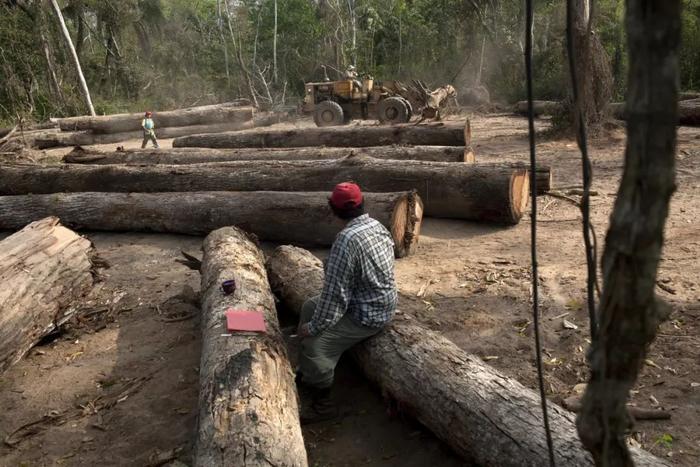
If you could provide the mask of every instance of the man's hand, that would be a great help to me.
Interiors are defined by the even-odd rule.
[[[297,330],[297,334],[299,338],[303,338],[310,337],[311,335],[309,331],[309,325],[308,323],[304,323],[299,325]]]

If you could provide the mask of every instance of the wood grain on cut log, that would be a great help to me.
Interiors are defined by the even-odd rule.
[[[455,146],[378,146],[374,147],[343,148],[325,147],[283,148],[262,149],[256,148],[223,149],[197,148],[148,149],[137,149],[121,151],[106,152],[88,148],[77,147],[63,158],[65,163],[86,164],[170,164],[174,165],[200,163],[243,161],[257,161],[278,160],[283,161],[306,160],[326,160],[339,159],[352,154],[380,159],[403,160],[416,160],[442,162],[474,162],[474,153],[463,147]]]
[[[141,140],[143,136],[143,131],[136,131],[102,134],[96,134],[89,131],[82,131],[78,132],[55,132],[35,137],[35,145],[40,149],[45,149],[55,147],[117,143],[134,139]],[[173,138],[188,135],[229,132],[253,128],[253,119],[237,122],[174,127],[156,128],[155,132],[158,138],[162,139]]]
[[[204,235],[221,227],[235,225],[256,235],[261,240],[310,246],[330,246],[342,226],[328,206],[328,194],[317,192],[200,192],[178,193],[111,193],[90,192],[86,193],[62,193],[43,195],[0,196],[0,229],[15,229],[29,221],[52,215],[59,217],[66,226],[81,230],[164,232],[195,235]],[[366,211],[392,232],[397,257],[404,257],[413,252],[418,241],[422,219],[423,204],[414,192],[395,193],[364,193]]]
[[[405,124],[403,125],[381,126],[358,125],[338,127],[329,127],[317,128],[313,127],[284,130],[271,129],[261,130],[254,130],[216,135],[197,135],[178,138],[173,141],[173,147],[241,148],[246,147],[258,148],[322,146],[343,147],[383,146],[392,144],[417,145],[465,146],[464,124],[438,125],[421,125]]]
[[[464,458],[478,465],[506,467],[537,466],[548,465],[548,453],[544,435],[540,400],[536,393],[484,363],[478,357],[468,354],[439,334],[414,324],[410,320],[397,318],[386,330],[355,347],[351,352],[365,375]],[[298,314],[304,301],[320,292],[323,282],[323,264],[307,250],[282,245],[267,260],[268,274],[272,288],[287,309]],[[557,466],[593,466],[592,460],[579,441],[571,414],[556,405],[550,405],[549,419],[553,437]],[[635,460],[638,466],[665,466],[666,462],[640,450],[635,450]]]
[[[195,444],[194,465],[200,467],[227,466],[307,466],[307,458],[299,422],[297,398],[293,374],[277,319],[274,300],[269,287],[262,253],[244,232],[234,227],[227,227],[211,232],[204,241],[201,272],[202,308],[202,352],[200,368],[199,418]],[[228,308],[261,311],[264,315],[268,331],[264,334],[234,334],[226,337],[225,313]],[[236,291],[230,295],[223,295],[221,282],[232,279],[236,281]]]
[[[426,216],[453,218],[511,224],[519,222],[527,203],[529,184],[526,170],[506,167],[415,161],[403,161],[399,163],[352,155],[340,160],[318,161],[260,161],[252,166],[247,162],[169,166],[64,165],[39,167],[32,165],[0,165],[0,194],[9,195],[41,193],[104,191],[137,192],[236,191],[331,191],[335,184],[349,180],[356,181],[365,192],[417,191],[423,201]]]
[[[243,107],[225,103],[221,104],[179,109],[168,111],[154,112],[153,119],[157,128],[174,127],[229,123],[240,123],[246,121],[252,121],[254,117],[254,107]],[[144,117],[144,113],[131,113],[90,117],[89,116],[58,119],[59,128],[63,131],[90,131],[97,134],[116,133],[122,133],[141,130],[141,123]]]
[[[88,292],[93,284],[91,257],[93,249],[89,241],[59,224],[59,220],[53,216],[30,224],[18,232],[0,241],[0,325],[0,373],[17,362],[43,337],[53,330],[67,316],[66,310]]]

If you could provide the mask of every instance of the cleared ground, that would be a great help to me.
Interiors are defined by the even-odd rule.
[[[199,287],[199,274],[176,262],[181,250],[198,253],[202,238],[164,235],[88,233],[101,255],[111,263],[101,284],[84,305],[94,314],[52,341],[33,349],[25,359],[0,377],[0,434],[3,438],[24,424],[82,406],[81,413],[58,427],[48,419],[13,448],[0,446],[0,465],[162,465],[164,458],[177,457],[188,464],[195,425],[200,340],[194,293]],[[530,304],[529,216],[516,227],[506,228],[426,218],[417,255],[396,262],[402,310],[528,386],[536,387]],[[630,401],[642,407],[660,407],[672,412],[670,421],[638,422],[633,438],[645,448],[684,467],[700,464],[700,230],[700,129],[679,129],[678,190],[673,199],[659,275],[659,296],[672,305],[671,319],[663,325]],[[579,210],[572,202],[547,196],[539,198],[539,254],[547,391],[553,402],[569,396],[586,379],[587,315],[584,308],[585,266]],[[337,396],[344,416],[337,421],[304,428],[311,464],[321,466],[388,465],[392,466],[465,465],[427,431],[385,404],[378,390],[367,385],[350,362],[343,362],[339,371]],[[601,251],[623,163],[624,130],[618,128],[591,142],[596,194],[592,199],[592,217]],[[527,160],[526,120],[504,115],[476,116],[472,124],[477,161],[523,161]],[[580,158],[573,141],[541,135],[538,142],[539,160],[554,167],[554,185],[563,192],[580,187]],[[120,401],[110,408],[99,409],[100,401],[111,396]],[[55,159],[62,151],[48,151],[48,159]],[[564,328],[564,321],[577,325],[577,329]],[[140,146],[138,141],[123,146]]]

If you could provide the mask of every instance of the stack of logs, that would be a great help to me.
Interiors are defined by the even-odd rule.
[[[316,130],[242,132],[177,139],[174,146],[207,146],[219,149],[179,149],[154,153],[134,151],[105,154],[87,150],[74,151],[61,166],[3,165],[0,173],[0,229],[17,228],[32,220],[56,213],[67,225],[94,230],[142,230],[204,234],[210,231],[204,242],[201,266],[202,347],[198,423],[193,464],[199,466],[263,464],[307,467],[308,461],[299,422],[297,397],[291,368],[277,318],[273,291],[287,310],[298,314],[303,302],[319,292],[323,279],[322,263],[308,251],[289,246],[280,247],[266,260],[251,232],[264,240],[329,245],[338,229],[327,206],[327,194],[336,182],[355,179],[366,191],[367,211],[392,230],[399,257],[411,253],[417,240],[423,215],[513,224],[521,219],[529,190],[527,170],[521,166],[475,163],[469,147],[469,128],[437,126],[352,127]],[[542,426],[538,395],[468,354],[438,334],[413,324],[415,320],[398,319],[385,330],[351,351],[367,377],[467,460],[480,465],[518,466],[547,464],[545,437],[533,430]],[[48,316],[44,329],[56,324],[66,306],[91,287],[90,244],[48,217],[0,243],[0,271],[18,308]],[[557,459],[567,465],[593,465],[578,440],[572,416],[555,405],[549,412]],[[266,334],[227,333],[223,317],[226,309],[261,311],[267,326]],[[643,451],[633,450],[634,460],[639,466],[667,465]],[[0,346],[0,370],[22,356]],[[22,271],[31,276],[40,289],[12,287],[13,280],[23,280]],[[19,345],[26,351],[42,333],[29,334]],[[233,279],[237,286],[232,294],[223,294],[221,283]],[[548,170],[540,169],[543,189],[551,178]],[[57,300],[41,300],[47,286]],[[15,334],[20,325],[0,326]],[[335,147],[308,149],[312,143]],[[33,256],[48,256],[48,260],[32,261]],[[73,286],[58,290],[53,283]]]
[[[241,106],[236,103],[224,103],[222,104],[210,105],[159,112],[154,112],[153,119],[156,125],[157,138],[171,138],[202,133],[214,133],[254,128],[254,108],[249,106]],[[39,149],[61,146],[107,144],[142,138],[143,134],[141,125],[144,114],[139,113],[98,116],[84,116],[56,119],[60,132],[53,132],[37,138],[35,144]]]
[[[173,149],[116,151],[111,154],[77,147],[60,166],[1,165],[0,207],[0,229],[17,229],[29,221],[55,214],[70,227],[93,230],[166,232],[201,235],[223,226],[238,225],[264,240],[310,246],[330,246],[339,228],[327,204],[327,196],[336,183],[353,179],[366,193],[366,210],[393,232],[398,258],[410,254],[416,247],[423,215],[511,225],[518,223],[527,204],[529,182],[525,165],[475,162],[470,146],[469,123],[465,125],[441,125],[354,126],[331,128],[266,129],[191,136],[175,139]],[[546,192],[551,182],[551,171],[545,167],[537,169],[538,191]],[[128,129],[120,123],[106,128]]]

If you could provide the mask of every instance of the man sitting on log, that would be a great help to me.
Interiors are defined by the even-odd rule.
[[[301,421],[306,424],[329,419],[337,416],[337,409],[331,400],[331,388],[334,377],[334,370],[342,353],[354,345],[378,333],[392,319],[397,301],[397,293],[394,275],[394,246],[391,234],[385,227],[365,213],[362,193],[356,183],[338,183],[328,201],[333,212],[345,225],[334,241],[326,266],[322,294],[305,302],[301,312],[298,336],[302,338],[297,379],[301,390],[310,396],[310,401],[302,401]]]

